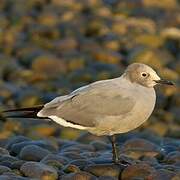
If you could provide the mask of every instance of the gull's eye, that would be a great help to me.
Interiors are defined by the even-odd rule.
[[[144,72],[142,73],[141,74],[142,77],[147,77],[148,75],[148,74]]]

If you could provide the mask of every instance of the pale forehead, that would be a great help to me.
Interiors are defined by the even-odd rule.
[[[157,73],[149,66],[144,64],[138,63],[134,63],[130,65],[127,67],[127,72],[144,72],[153,73]]]

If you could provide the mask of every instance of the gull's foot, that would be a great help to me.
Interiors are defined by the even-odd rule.
[[[121,158],[115,159],[113,160],[114,164],[119,165],[123,167],[126,167],[137,163],[137,162],[127,157],[123,156],[119,157]]]

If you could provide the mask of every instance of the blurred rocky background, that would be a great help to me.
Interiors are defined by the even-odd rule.
[[[119,137],[120,148],[128,157],[144,162],[121,170],[116,166],[103,166],[104,159],[109,158],[111,149],[108,142],[104,137],[98,138],[80,131],[61,127],[52,122],[22,119],[10,119],[0,118],[0,142],[2,150],[0,148],[0,178],[10,178],[29,179],[21,176],[35,177],[41,179],[57,179],[58,175],[62,179],[108,179],[119,178],[126,180],[136,177],[141,179],[146,178],[159,180],[163,177],[170,179],[177,180],[180,167],[180,95],[179,91],[180,57],[180,5],[178,0],[49,0],[0,0],[0,110],[21,107],[27,107],[45,103],[57,96],[66,94],[79,87],[98,80],[117,77],[122,73],[127,65],[134,62],[140,62],[148,64],[158,71],[159,75],[176,83],[176,87],[161,86],[156,88],[158,93],[156,108],[150,119],[141,127],[134,131]],[[53,152],[59,152],[58,157],[54,157]],[[140,150],[135,149],[138,143]],[[34,167],[33,174],[30,169]],[[87,145],[80,143],[92,143]],[[39,155],[35,156],[37,151]]]

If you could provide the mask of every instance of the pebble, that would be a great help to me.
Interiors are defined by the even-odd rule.
[[[30,139],[28,137],[22,136],[16,136],[12,138],[11,138],[6,145],[6,149],[9,150],[11,149],[11,147],[13,144],[25,141],[29,141]]]
[[[110,176],[118,178],[120,174],[121,170],[119,166],[111,164],[95,164],[93,165],[89,165],[84,169],[88,172],[90,172],[90,173],[95,175],[96,176],[102,176],[102,175],[106,176]]]
[[[105,142],[96,140],[97,141],[93,141],[90,143],[95,149],[95,151],[99,151],[104,150],[111,149],[111,145],[106,143]]]
[[[57,162],[64,165],[67,164],[68,160],[68,159],[63,156],[52,154],[48,154],[48,155],[44,157],[41,161],[41,163],[48,164],[46,163],[53,162]]]
[[[6,172],[10,172],[13,171],[9,168],[5,166],[0,165],[0,175]]]
[[[45,141],[40,140],[36,141],[28,141],[16,143],[12,145],[10,152],[11,154],[18,155],[22,149],[23,148],[28,145],[33,145],[38,146],[47,150],[52,151],[53,151],[53,152],[57,150],[57,146],[55,145],[54,145],[48,141]]]
[[[136,165],[131,165],[124,169],[121,174],[121,179],[123,180],[127,180],[135,178],[146,179],[147,177],[147,180],[149,176],[155,172],[155,169],[147,164],[134,164]]]
[[[49,166],[38,162],[33,162],[29,161],[31,162],[27,162],[22,165],[20,169],[22,173],[26,176],[33,178],[45,179],[52,180],[56,180],[58,179],[58,175],[57,170],[52,167]]]
[[[88,166],[95,163],[93,163],[93,162],[89,160],[77,159],[76,160],[70,161],[70,164],[76,165],[77,166],[81,169],[83,169]]]
[[[155,144],[151,142],[144,139],[138,138],[132,138],[134,139],[127,140],[124,144],[122,148],[122,150],[123,154],[127,154],[128,156],[133,158],[138,159],[142,156],[147,156],[152,157],[157,156],[160,152],[160,148]]]
[[[168,153],[164,160],[165,162],[169,164],[173,164],[179,162],[180,162],[180,152],[178,151],[175,151]]]
[[[117,180],[119,179],[111,176],[101,176],[97,179],[100,180]]]
[[[18,176],[17,176],[13,174],[8,174],[4,175],[0,175],[0,180],[29,180],[29,178]]]
[[[149,176],[149,179],[158,180],[169,180],[174,178],[176,180],[175,178],[176,174],[173,172],[168,170],[162,169],[158,169],[160,170],[156,170],[156,172],[155,172]]]
[[[61,179],[62,180],[97,180],[97,178],[91,174],[87,172],[81,171],[82,172],[71,173],[67,175],[62,176]]]
[[[77,153],[73,152],[61,152],[63,153],[59,153],[59,155],[64,156],[69,159],[73,160],[74,158],[74,160],[77,159],[86,159],[86,158]]]
[[[9,151],[4,148],[0,147],[0,155],[9,155]]]
[[[65,173],[71,173],[74,172],[72,173],[80,172],[80,168],[77,166],[73,164],[69,164],[67,165],[63,168],[63,169]]]
[[[39,161],[41,160],[46,156],[51,153],[51,152],[38,146],[34,145],[28,145],[24,147],[21,151],[19,155],[19,158],[23,160],[32,161]]]

